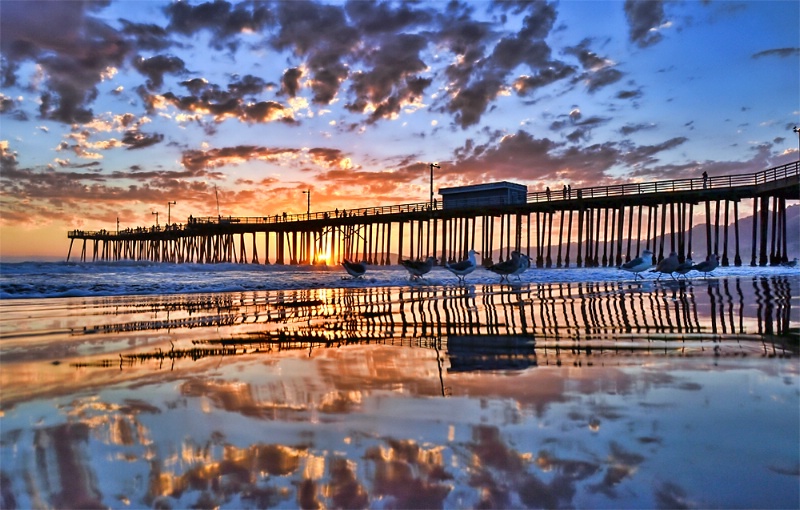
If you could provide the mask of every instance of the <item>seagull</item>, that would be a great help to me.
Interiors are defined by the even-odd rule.
[[[687,273],[693,269],[693,262],[691,258],[686,258],[684,262],[680,263],[675,270],[675,273],[678,273],[679,276],[684,276],[684,278],[688,278]]]
[[[796,267],[798,262],[798,258],[796,257],[791,261],[785,262],[781,262],[781,266],[788,267]]]
[[[655,268],[650,271],[660,273],[658,279],[665,274],[669,274],[674,279],[675,279],[672,273],[675,272],[679,265],[679,261],[677,256],[677,252],[672,251],[668,257],[660,261]]]
[[[468,258],[459,262],[452,264],[446,263],[445,268],[455,275],[456,275],[460,282],[463,282],[466,276],[473,272],[477,266],[477,263],[475,257],[478,253],[474,250],[470,250],[468,253]]]
[[[410,279],[418,279],[432,270],[435,258],[431,256],[425,262],[409,260],[403,260],[402,263],[410,274]]]
[[[365,273],[367,268],[366,265],[366,261],[356,262],[352,262],[346,259],[343,260],[342,265],[347,272],[351,276],[355,279],[362,277]]]
[[[645,249],[640,256],[633,259],[619,266],[619,269],[631,272],[634,274],[634,278],[644,278],[640,273],[654,266],[653,253],[649,250]]]
[[[718,258],[716,254],[711,254],[706,260],[699,263],[693,266],[692,269],[704,273],[707,277],[707,274],[711,272],[718,267],[719,263]]]
[[[488,267],[487,269],[501,276],[501,282],[505,279],[507,280],[508,276],[519,270],[522,263],[521,260],[520,253],[516,251],[511,253],[511,258]]]
[[[519,254],[519,266],[517,270],[512,273],[512,274],[517,276],[519,281],[521,279],[520,275],[526,270],[530,267],[530,259],[528,256],[516,251],[512,252]]]

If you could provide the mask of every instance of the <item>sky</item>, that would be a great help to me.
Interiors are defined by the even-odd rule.
[[[427,201],[430,193],[430,163],[436,163],[434,189],[504,180],[527,185],[529,191],[609,184],[755,172],[799,159],[798,136],[791,128],[800,125],[800,3],[795,1],[487,1],[349,2],[283,1],[262,2],[58,1],[0,1],[0,259],[66,257],[69,231],[127,228],[218,214],[244,217],[305,212],[310,197],[311,212]]]

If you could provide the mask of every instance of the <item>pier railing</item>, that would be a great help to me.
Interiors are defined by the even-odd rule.
[[[526,203],[552,202],[562,200],[570,201],[592,198],[599,198],[677,192],[730,189],[756,186],[800,176],[800,161],[754,173],[647,182],[565,189],[538,191],[528,193]],[[334,218],[347,218],[422,212],[442,209],[442,204],[437,201],[392,205],[296,214],[283,213],[265,216],[234,217],[230,216],[190,217],[188,224],[177,223],[161,226],[130,228],[118,231],[89,231],[75,230],[68,232],[68,237],[106,236],[104,237],[162,232],[177,232],[205,225],[223,225],[240,224],[251,225],[318,220],[328,220]],[[465,208],[510,205],[505,199],[481,199],[476,201],[462,200],[447,206],[448,210]]]
[[[714,189],[714,190],[756,186],[800,175],[800,161],[754,173],[733,175],[726,175],[703,178],[703,177],[662,181],[635,183],[627,183],[619,185],[599,186],[574,189],[529,192],[527,196],[528,203],[532,203],[559,200],[570,200],[584,198],[598,198],[633,195]]]

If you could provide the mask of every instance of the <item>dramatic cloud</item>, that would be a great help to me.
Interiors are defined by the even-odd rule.
[[[426,87],[431,84],[431,79],[420,78],[416,74],[425,71],[426,65],[420,57],[420,52],[427,47],[427,39],[416,35],[401,34],[386,37],[379,48],[371,50],[364,55],[364,61],[371,66],[371,71],[353,74],[351,91],[355,97],[355,101],[347,105],[349,111],[362,113],[368,108],[373,112],[369,119],[373,122],[382,118],[389,118],[398,113],[403,104],[412,102],[421,97]]]
[[[202,30],[206,30],[212,34],[210,40],[213,47],[219,50],[227,46],[233,51],[239,45],[232,37],[245,31],[257,33],[275,21],[272,13],[265,4],[244,2],[233,6],[229,2],[217,0],[213,2],[207,2],[196,5],[190,5],[186,2],[172,2],[163,10],[170,20],[169,29],[185,35],[192,35]]]
[[[278,19],[280,28],[272,43],[277,50],[293,50],[295,55],[306,58],[306,64],[310,74],[310,85],[314,94],[313,101],[319,104],[329,104],[336,96],[342,83],[349,75],[347,63],[352,52],[359,44],[360,36],[357,30],[348,24],[343,10],[340,7],[299,0],[290,2],[282,2],[278,4]]]
[[[285,156],[291,156],[298,153],[299,149],[271,148],[251,146],[236,146],[205,151],[195,150],[184,151],[181,163],[190,170],[197,170],[205,168],[219,168],[228,165],[235,165],[257,160],[266,161],[276,161]]]
[[[9,172],[16,169],[17,163],[17,156],[16,152],[9,150],[8,141],[0,141],[0,168],[4,173]]]
[[[31,60],[43,68],[48,91],[42,93],[40,113],[42,117],[68,123],[89,121],[92,117],[92,111],[88,106],[97,96],[96,85],[107,75],[109,68],[120,67],[129,50],[129,45],[117,31],[89,15],[91,9],[102,6],[85,2],[9,1],[3,3],[3,13],[0,17],[0,50],[10,63],[4,68],[4,83],[14,83],[17,79],[9,76],[20,62]]]
[[[133,42],[135,47],[141,50],[157,51],[161,51],[166,49],[172,45],[167,30],[154,24],[138,24],[123,19],[119,20],[122,25],[121,32],[130,38]]]
[[[281,87],[281,92],[291,97],[296,97],[297,94],[300,88],[300,79],[303,74],[302,70],[297,68],[292,68],[285,71],[281,79],[282,89]]]
[[[137,130],[129,130],[124,135],[122,142],[123,144],[127,145],[129,150],[134,149],[139,149],[153,145],[162,141],[165,135],[159,134],[148,135]]]
[[[151,58],[144,58],[140,56],[133,60],[133,65],[139,72],[148,77],[147,84],[148,89],[153,90],[159,90],[163,84],[163,78],[164,74],[182,75],[187,72],[184,62],[179,58],[172,56],[158,55]]]
[[[629,25],[629,37],[632,42],[643,48],[657,43],[661,40],[662,36],[656,29],[661,26],[664,20],[664,12],[662,0],[626,0],[624,7],[625,12]]]
[[[453,17],[443,22],[444,29],[442,37],[457,58],[445,71],[454,87],[444,111],[454,114],[454,121],[463,128],[477,124],[495,97],[512,88],[507,78],[518,66],[525,65],[526,71],[535,73],[533,77],[527,74],[520,75],[512,83],[518,94],[525,95],[538,88],[570,75],[573,71],[564,63],[551,60],[551,50],[544,39],[552,30],[557,14],[554,5],[543,1],[526,3],[499,3],[494,6],[505,11],[510,10],[516,14],[525,13],[522,26],[516,34],[503,37],[496,41],[491,53],[486,54],[484,48],[493,42],[494,34],[488,25],[466,19],[462,10],[452,9],[447,13]]]

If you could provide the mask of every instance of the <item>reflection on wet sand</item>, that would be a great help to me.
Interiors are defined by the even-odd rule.
[[[22,308],[3,328],[0,484],[3,508],[51,507],[254,508],[290,507],[489,508],[529,507],[798,507],[800,500],[798,335],[797,279],[730,279],[687,284],[610,283],[507,286],[382,288],[79,300],[54,300],[40,309]]]
[[[87,335],[168,329],[227,328],[228,335],[192,341],[193,347],[145,352],[121,353],[119,359],[102,363],[132,363],[149,359],[199,358],[291,349],[309,349],[378,342],[445,349],[456,370],[471,369],[461,366],[469,355],[485,358],[492,368],[503,368],[502,357],[522,369],[535,363],[518,357],[536,355],[558,362],[573,354],[618,356],[635,352],[695,354],[710,351],[717,355],[742,353],[737,349],[721,349],[725,339],[755,340],[764,355],[790,355],[797,350],[798,330],[790,328],[791,286],[787,279],[734,280],[710,281],[704,286],[672,281],[663,285],[602,283],[594,284],[544,284],[521,287],[436,287],[432,288],[304,291],[236,296],[228,295],[204,307],[188,298],[184,313],[173,304],[166,307],[166,317],[155,320],[107,323],[72,333]]]

